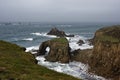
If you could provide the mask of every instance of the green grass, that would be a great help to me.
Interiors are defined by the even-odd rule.
[[[106,42],[104,41],[112,42],[116,42],[114,43],[120,42],[120,25],[113,25],[115,26],[105,27],[98,30],[97,31],[97,36],[98,40],[102,41]]]
[[[26,53],[22,50],[23,49],[15,44],[7,43],[9,42],[0,41],[0,80],[11,80],[9,79],[13,80],[11,79],[18,80],[80,80],[78,79],[68,75],[56,72],[48,69],[42,66],[35,64],[35,60],[33,56],[34,55],[29,54],[31,53]]]
[[[118,39],[111,36],[103,35],[98,38],[100,41],[106,42],[104,41],[113,42],[119,42],[119,39]]]
[[[67,39],[63,37],[64,38],[55,38],[50,41],[57,42],[59,42],[64,44],[69,42],[68,41]]]

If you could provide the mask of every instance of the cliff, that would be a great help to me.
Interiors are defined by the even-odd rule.
[[[90,60],[89,59],[90,70],[99,75],[106,76],[104,77],[115,79],[117,80],[120,79],[120,26],[118,25],[119,26],[115,26],[102,28],[96,31],[93,41],[94,41],[94,45],[93,52],[92,52]]]
[[[73,56],[72,54],[72,59],[78,61],[88,64],[89,64],[90,68],[89,67],[89,71],[96,74],[107,78],[111,78],[113,80],[119,80],[120,78],[120,25],[116,25],[118,26],[105,27],[100,29],[95,32],[95,35],[93,39],[89,40],[94,46],[94,48],[93,49],[79,50],[81,49],[77,50],[76,50],[72,52]]]
[[[60,73],[58,73],[54,71],[48,69],[42,66],[38,65],[35,63],[36,61],[34,57],[29,53],[24,52],[25,48],[20,47],[15,44],[12,44],[4,41],[0,41],[0,80],[57,80],[55,79],[60,80],[80,80],[78,79],[77,79],[68,75]]]

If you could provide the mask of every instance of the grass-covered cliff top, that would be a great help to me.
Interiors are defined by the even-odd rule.
[[[80,80],[78,79],[77,79],[68,75],[62,74],[63,73],[58,73],[54,71],[48,69],[42,66],[35,64],[35,60],[33,56],[29,53],[24,52],[23,50],[24,49],[20,47],[15,44],[7,43],[9,42],[0,41],[0,80]]]
[[[102,28],[96,31],[95,36],[96,39],[102,41],[116,42],[120,42],[120,25],[114,25],[116,26],[106,27]]]
[[[66,38],[62,37],[60,38],[55,38],[50,41],[57,42],[64,44],[68,44],[68,40]]]

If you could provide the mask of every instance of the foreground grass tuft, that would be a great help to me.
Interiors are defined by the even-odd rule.
[[[29,53],[24,52],[23,48],[16,45],[17,44],[12,44],[4,41],[0,41],[0,80],[80,80],[78,79],[68,75],[56,72],[48,69],[42,66],[35,64],[35,60],[33,56]]]

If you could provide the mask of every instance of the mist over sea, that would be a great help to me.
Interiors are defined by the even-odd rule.
[[[88,43],[84,40],[88,39],[93,38],[95,31],[100,28],[105,27],[112,25],[116,25],[119,23],[48,23],[30,22],[21,22],[5,23],[1,22],[0,25],[0,40],[3,40],[8,41],[12,43],[14,43],[27,48],[27,51],[31,51],[33,49],[38,49],[40,44],[44,41],[48,40],[49,39],[55,38],[56,36],[47,35],[47,34],[51,29],[55,27],[66,32],[66,34],[73,34],[76,36],[71,38],[67,39],[71,41],[69,41],[70,46],[73,50],[78,49],[83,49],[92,48],[93,46],[88,45]],[[44,56],[40,56],[42,57],[36,57],[37,61],[38,59],[38,64],[42,65],[56,71],[65,73],[76,77],[81,78],[85,80],[104,80],[104,78],[97,76],[88,74],[87,71],[88,65],[83,64],[79,62],[73,62],[75,61],[68,63],[70,64],[62,64],[57,62],[55,63],[49,62],[45,62],[44,60]],[[85,43],[84,45],[80,46],[77,44],[76,44],[79,39],[82,39]],[[47,49],[48,51],[50,50],[48,49]]]

